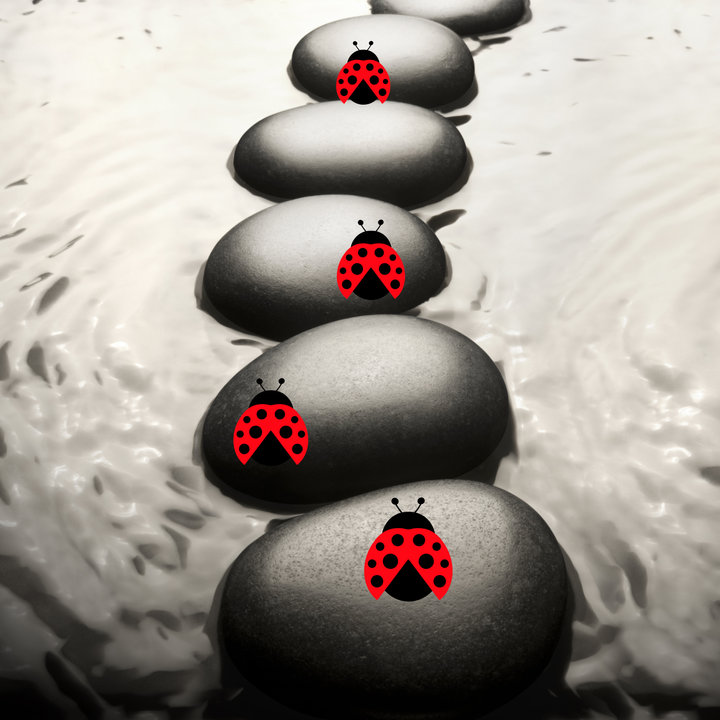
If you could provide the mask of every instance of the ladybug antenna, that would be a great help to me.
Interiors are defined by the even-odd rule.
[[[418,508],[416,508],[415,513],[417,513],[417,512],[421,506],[421,505],[425,503],[425,499],[421,497],[419,498],[418,499]]]
[[[374,44],[373,41],[369,41],[369,42],[368,51],[370,47]]]
[[[398,512],[402,513],[401,509],[399,507],[399,500],[396,498],[392,498],[391,501],[392,504],[395,505],[398,511]]]
[[[279,380],[279,384],[277,389],[276,390],[276,391],[279,390],[279,389],[285,381],[284,378],[280,378]]]
[[[364,232],[368,232],[367,231],[364,226],[363,221],[364,220],[359,220],[358,223],[362,228]]]
[[[376,232],[378,231],[380,227],[384,224],[384,222],[381,218],[378,222],[379,222],[378,227],[376,230]]]
[[[264,392],[265,390],[265,388],[263,386],[263,380],[261,379],[257,379],[257,384],[259,384],[263,390]]]
[[[357,42],[358,41],[353,41],[353,45],[359,50],[359,48]]]

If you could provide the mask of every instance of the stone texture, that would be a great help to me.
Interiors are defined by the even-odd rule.
[[[267,351],[240,371],[222,388],[211,405],[203,425],[202,444],[206,461],[221,481],[250,496],[281,503],[311,503],[331,501],[400,482],[458,476],[476,466],[490,454],[504,435],[508,417],[507,391],[499,370],[477,344],[447,326],[409,316],[366,316],[342,320],[301,333]],[[259,389],[255,379],[262,378],[267,388],[274,388],[280,377],[286,381],[282,389],[307,426],[308,452],[297,466],[291,459],[277,466],[261,465],[252,459],[242,465],[233,448],[234,427]]]
[[[251,127],[239,140],[234,155],[234,166],[240,180],[256,190],[271,197],[290,198],[324,194],[351,194],[374,198],[405,207],[423,204],[447,191],[462,176],[467,160],[467,150],[461,134],[452,123],[430,110],[391,101],[364,106],[337,101],[303,106],[269,116]]]
[[[300,40],[292,54],[292,67],[296,78],[310,93],[326,99],[337,100],[336,81],[338,73],[355,49],[352,42],[357,40],[359,48],[365,48],[373,41],[372,51],[387,71],[391,82],[390,100],[427,107],[438,107],[455,101],[470,89],[474,76],[474,62],[470,51],[458,35],[442,25],[420,18],[397,15],[370,15],[340,20],[317,28]]]
[[[228,653],[243,674],[259,688],[284,704],[319,717],[382,720],[449,720],[460,717],[475,718],[513,698],[537,677],[550,659],[561,632],[566,604],[566,574],[562,553],[550,529],[532,508],[506,491],[471,481],[445,480],[402,485],[345,500],[284,523],[249,546],[232,565],[224,590],[220,613],[221,634]],[[426,500],[421,509],[447,547],[452,558],[453,578],[446,595],[440,601],[432,594],[413,602],[399,601],[384,593],[375,601],[365,585],[363,571],[367,551],[395,510],[390,501],[395,496],[403,510],[414,510],[418,496]]]
[[[443,24],[462,36],[492,33],[508,29],[518,24],[523,18],[527,9],[526,0],[444,0],[440,2],[433,0],[369,0],[373,13],[381,14],[386,13],[422,17]]]
[[[315,326],[345,318],[369,314],[402,313],[420,304],[437,292],[445,279],[446,263],[444,250],[432,230],[415,216],[393,205],[358,196],[330,195],[292,200],[263,211],[244,220],[222,238],[210,254],[204,274],[205,295],[223,315],[246,330],[273,339],[284,339]],[[362,218],[367,229],[376,229],[379,219],[385,221],[381,229],[404,264],[406,283],[397,299],[388,294],[376,300],[365,300],[352,293],[346,300],[336,283],[338,264],[362,228],[357,225]]]

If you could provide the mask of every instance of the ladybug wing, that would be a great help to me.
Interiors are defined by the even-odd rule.
[[[408,544],[412,549],[409,559],[427,584],[438,599],[442,599],[449,589],[452,579],[452,562],[447,547],[438,535],[426,529],[410,530],[414,537],[420,534],[426,539],[420,546],[414,541]]]
[[[377,98],[383,103],[389,98],[390,88],[390,79],[386,69],[379,63],[373,63],[377,65],[374,72],[371,74],[371,78],[369,83]],[[372,75],[378,78],[378,84],[372,84]]]
[[[267,413],[266,426],[268,431],[272,432],[296,465],[303,459],[307,451],[308,443],[308,437],[306,425],[297,411],[293,408],[283,405],[259,405],[254,407],[263,408]]]
[[[235,452],[239,460],[245,465],[262,442],[269,431],[266,421],[257,417],[257,410],[263,406],[252,406],[245,411],[239,419],[235,427],[233,437],[233,444]]]
[[[372,262],[373,268],[383,284],[395,300],[403,290],[405,282],[405,273],[404,266],[398,253],[392,248],[383,247],[384,253],[381,257],[372,256]]]
[[[407,547],[412,542],[405,542],[399,547],[394,546],[391,541],[393,535],[400,533],[405,537],[405,530],[392,529],[383,532],[375,539],[366,556],[364,574],[367,587],[374,598],[378,599],[387,588],[408,559]],[[387,567],[383,561],[389,550],[397,559],[397,564],[392,567]],[[408,536],[408,541],[413,536]]]
[[[336,90],[338,97],[344,105],[352,94],[353,86],[348,83],[347,79],[351,71],[350,62],[348,62],[341,69],[336,80]]]
[[[368,248],[367,244],[361,244],[352,247],[345,252],[339,264],[337,274],[337,283],[341,293],[347,299],[352,293],[366,273],[370,265],[358,256],[358,249],[362,247]],[[362,269],[356,274],[353,270],[353,266],[360,265]],[[369,258],[369,252],[365,259]]]

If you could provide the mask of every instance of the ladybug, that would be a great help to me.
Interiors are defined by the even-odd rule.
[[[383,592],[398,600],[411,602],[422,599],[433,592],[439,600],[448,592],[452,579],[452,562],[447,548],[425,516],[416,513],[425,500],[421,496],[418,500],[418,508],[413,512],[404,512],[400,510],[397,497],[390,501],[397,507],[399,514],[391,517],[385,525],[382,533],[376,538],[366,556],[364,574],[367,587],[375,599],[379,599]]]
[[[286,395],[278,390],[285,381],[280,377],[278,389],[274,390],[265,390],[260,379],[256,382],[264,389],[251,400],[249,407],[240,417],[235,427],[233,438],[234,450],[239,460],[245,465],[251,457],[259,463],[268,466],[279,465],[291,458],[297,466],[304,457],[307,451],[308,438],[306,425]]]
[[[369,50],[374,42],[370,41],[368,49],[359,50],[356,40],[352,44],[357,48],[357,52],[352,53],[347,62],[339,72],[336,83],[336,87],[339,98],[343,104],[349,99],[360,105],[369,105],[377,99],[383,104],[387,99],[390,89],[390,83],[387,71],[379,62],[377,56]]]
[[[352,292],[359,297],[368,300],[375,300],[383,297],[389,293],[396,299],[403,289],[405,282],[404,266],[397,252],[393,250],[387,237],[378,231],[383,224],[383,220],[379,220],[378,230],[368,232],[363,225],[363,221],[359,219],[358,223],[364,231],[355,237],[351,246],[345,253],[340,261],[337,272],[337,282],[341,293],[347,299]]]

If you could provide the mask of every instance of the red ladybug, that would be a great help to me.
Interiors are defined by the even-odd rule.
[[[242,414],[235,427],[233,442],[236,456],[245,465],[251,457],[260,464],[271,466],[279,465],[290,458],[298,465],[307,452],[308,439],[306,426],[300,415],[294,409],[288,397],[278,390],[285,380],[280,378],[277,391],[265,390],[260,379],[256,381],[263,390],[253,398],[247,410]]]
[[[383,532],[376,538],[366,556],[364,573],[366,585],[374,598],[378,599],[383,592],[398,600],[405,601],[414,601],[422,599],[432,591],[439,600],[448,592],[452,579],[452,562],[447,548],[425,516],[416,513],[425,500],[418,497],[418,508],[413,512],[404,512],[400,510],[397,497],[391,499],[400,514],[394,516],[385,524]]]
[[[358,104],[367,105],[378,99],[382,104],[387,100],[390,90],[390,83],[387,71],[379,62],[377,56],[368,49],[374,44],[371,40],[367,50],[359,50],[356,40],[352,43],[358,50],[352,53],[347,62],[340,71],[336,83],[336,88],[340,100],[343,104],[349,99]]]
[[[364,228],[363,221],[359,219],[358,223],[364,230],[353,241],[351,247],[345,253],[338,266],[337,277],[338,288],[346,299],[354,292],[357,296],[367,300],[375,300],[385,296],[389,292],[395,300],[405,286],[405,273],[404,266],[397,252],[393,250],[387,237],[378,231],[384,222],[380,219],[377,231],[368,231]]]

